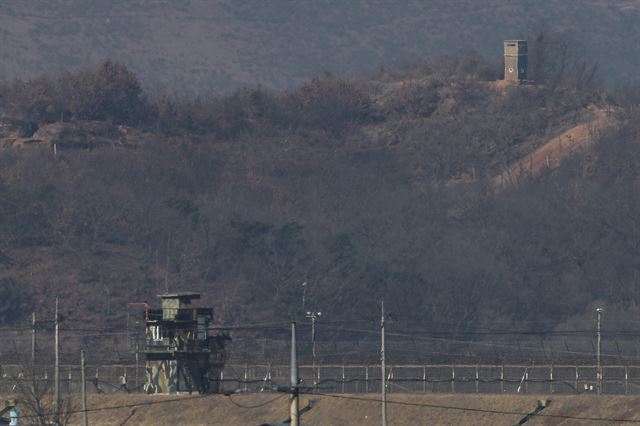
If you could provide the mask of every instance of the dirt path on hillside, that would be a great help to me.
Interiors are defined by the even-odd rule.
[[[499,189],[503,189],[518,182],[522,176],[536,176],[546,169],[558,167],[564,159],[589,146],[595,139],[597,135],[601,130],[614,124],[616,120],[611,113],[603,109],[592,106],[588,109],[592,112],[590,119],[575,126],[552,138],[546,143],[510,166],[500,175],[494,178],[494,185]]]

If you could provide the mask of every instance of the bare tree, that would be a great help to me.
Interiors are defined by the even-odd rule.
[[[56,406],[54,402],[53,387],[53,378],[47,374],[43,365],[27,365],[23,364],[20,372],[12,377],[13,387],[13,392],[15,396],[21,419],[19,424],[44,426],[53,425],[68,425],[75,408],[71,395],[62,396],[58,412],[56,412]]]

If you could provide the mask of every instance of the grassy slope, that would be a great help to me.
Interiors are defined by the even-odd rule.
[[[232,402],[226,397],[221,395],[136,408],[135,413],[126,424],[155,425],[187,424],[192,425],[256,425],[266,422],[279,423],[288,417],[288,405],[287,396],[265,395],[245,395],[233,396]],[[550,415],[640,420],[640,397],[608,396],[505,395],[395,395],[388,396],[390,401],[510,412],[526,414],[535,408],[537,399],[550,399],[552,404],[542,413]],[[513,424],[524,416],[517,414],[503,414],[388,404],[389,425],[460,425],[465,424],[486,425]],[[318,425],[337,425],[341,424],[380,425],[380,405],[376,402],[356,401],[330,397],[312,397],[316,402],[314,408],[302,417],[303,424]],[[101,407],[146,402],[156,402],[177,397],[118,396],[92,396],[89,401],[90,407]],[[131,412],[131,408],[118,410],[98,411],[89,416],[90,423],[97,425],[119,425]],[[550,417],[538,417],[527,424],[536,425],[617,424],[612,422],[576,420]],[[353,397],[376,399],[377,395],[366,395],[360,394]],[[306,405],[308,398],[303,396],[301,406]],[[241,407],[259,406],[263,403],[267,405],[251,409]],[[74,425],[82,419],[74,417]]]
[[[138,246],[105,242],[99,242],[96,247],[75,248],[71,245],[33,247],[11,250],[12,262],[0,273],[19,282],[28,283],[38,310],[46,312],[52,308],[48,298],[54,293],[62,298],[64,314],[74,318],[118,318],[123,321],[126,302],[146,300],[155,302],[155,295],[163,292],[165,282],[175,285],[188,285],[188,290],[202,291],[205,296],[203,303],[215,305],[218,318],[226,319],[237,314],[238,306],[246,306],[246,294],[232,289],[225,293],[224,280],[214,288],[197,276],[193,279],[187,273],[181,275],[167,271],[163,259],[148,253]],[[295,169],[322,168],[323,161],[330,161],[331,157],[323,154],[323,149],[310,143],[292,142],[289,148],[271,147],[273,143],[259,146],[243,140],[208,145],[220,162],[219,176],[230,185],[235,182],[249,191],[268,194],[271,198],[269,204],[283,214],[305,217],[311,223],[323,220],[308,216],[315,213],[302,211],[301,195],[296,185],[290,185],[288,175],[278,175],[272,168],[292,169],[293,180],[298,179],[302,189],[307,185],[304,179],[296,178]],[[340,148],[348,155],[374,153],[383,148],[393,154],[415,188],[425,188],[433,184],[428,176],[423,176],[420,167],[425,163],[420,140],[393,143],[393,138],[375,135],[394,132],[395,121],[407,121],[406,127],[410,129],[421,121],[389,117],[392,125],[374,123],[363,125],[362,132],[372,136],[364,141],[356,138]],[[78,180],[78,170],[85,170],[87,165],[113,154],[113,148],[92,150],[62,151],[50,170],[42,172],[62,187]],[[142,139],[137,150],[116,149],[115,153],[134,162],[153,153],[153,148],[142,143]],[[382,87],[378,102],[387,102],[405,81],[377,83]],[[544,143],[547,135],[533,135],[525,142],[508,149],[525,149],[525,154]],[[287,153],[273,167],[261,157],[263,149],[268,155],[271,148]],[[12,166],[0,169],[0,176],[10,182],[15,179]],[[550,130],[550,135],[565,130],[565,122],[559,117]],[[495,176],[501,169],[494,165],[489,170],[489,176]],[[453,100],[461,89],[457,87],[450,95]],[[497,97],[506,96],[506,92],[495,91]],[[340,190],[340,184],[329,181],[327,191],[333,183]],[[73,304],[72,300],[83,300],[87,303]],[[25,146],[24,151],[35,149],[35,146]],[[478,83],[482,88],[487,84],[492,93],[491,84]],[[446,104],[450,98],[443,98],[439,103]],[[519,152],[514,152],[515,158],[520,158]]]

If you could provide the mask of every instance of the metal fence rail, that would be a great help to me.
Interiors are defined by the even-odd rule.
[[[550,365],[436,364],[421,365],[401,364],[387,366],[386,384],[388,393],[475,393],[488,394],[515,393],[559,394],[595,393],[597,386],[597,365]],[[326,364],[316,366],[302,365],[298,368],[303,387],[320,392],[343,393],[379,393],[382,380],[380,365]],[[227,364],[218,376],[209,379],[218,383],[221,392],[272,392],[276,386],[288,384],[290,372],[288,365],[262,364]],[[86,371],[89,393],[141,392],[145,377],[144,365],[123,365],[88,366]],[[640,365],[602,365],[602,394],[640,395]],[[35,380],[41,383],[51,383],[53,376],[53,366],[43,367],[30,376],[20,365],[0,365],[0,393],[15,392],[18,384]],[[80,393],[80,365],[61,365],[61,390],[66,393]]]
[[[104,366],[87,366],[85,369],[88,393],[115,393],[119,392],[126,393],[141,392],[145,377],[144,365],[108,365]],[[9,394],[17,391],[20,386],[31,386],[35,381],[40,389],[53,386],[54,369],[52,365],[36,368],[35,373],[25,369],[23,365],[3,364],[0,368],[0,393]],[[60,388],[63,393],[81,393],[81,365],[60,365]]]
[[[551,393],[562,394],[595,393],[597,384],[597,367],[593,365],[438,365],[389,365],[387,369],[387,392],[408,393],[482,393],[486,394],[505,393]],[[304,365],[299,367],[302,385],[323,392],[346,393],[367,393],[380,391],[381,370],[379,365],[321,365],[315,367]],[[227,365],[218,380],[225,391],[239,390],[247,392],[266,392],[275,385],[288,383],[289,366],[284,365]],[[640,394],[640,365],[610,365],[602,367],[602,394]]]

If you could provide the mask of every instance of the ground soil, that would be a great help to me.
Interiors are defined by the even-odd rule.
[[[590,107],[591,114],[588,119],[574,126],[551,138],[544,144],[509,167],[500,175],[493,180],[497,188],[503,188],[517,183],[522,176],[536,176],[546,169],[558,167],[562,161],[575,153],[588,147],[595,139],[599,132],[615,123],[615,118],[611,113],[600,108]]]

